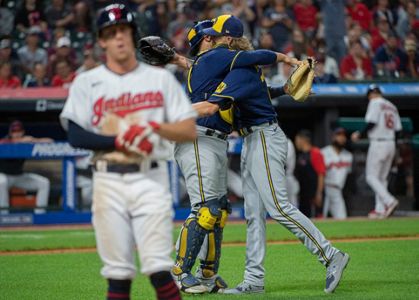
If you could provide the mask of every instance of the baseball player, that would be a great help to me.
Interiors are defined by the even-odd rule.
[[[141,272],[147,275],[156,291],[156,299],[181,299],[179,291],[170,273],[173,263],[170,255],[172,248],[173,211],[171,196],[165,183],[168,179],[166,160],[171,157],[172,149],[169,140],[180,142],[192,141],[196,138],[195,121],[195,114],[185,93],[174,77],[167,70],[137,63],[135,44],[136,29],[133,15],[123,4],[112,4],[104,8],[99,14],[97,24],[99,45],[104,49],[106,56],[106,64],[78,75],[69,91],[69,95],[61,116],[62,124],[68,131],[69,142],[74,146],[94,150],[93,200],[92,209],[94,226],[98,251],[103,263],[101,273],[108,281],[107,299],[129,299],[131,282],[135,276],[136,271],[134,250],[138,249],[141,266]]]
[[[300,188],[299,183],[295,177],[294,173],[296,161],[296,155],[295,148],[292,141],[289,139],[287,139],[287,143],[288,147],[287,149],[286,172],[286,180],[288,196],[288,201],[296,207],[298,207],[298,198],[297,198]]]
[[[388,184],[387,180],[395,154],[396,149],[396,145],[395,141],[398,134],[402,129],[401,122],[397,108],[389,101],[383,98],[383,94],[379,86],[373,84],[368,87],[367,96],[369,102],[365,118],[367,125],[362,132],[355,131],[350,138],[355,142],[368,133],[368,137],[370,141],[366,163],[366,180],[375,194],[375,209],[370,212],[368,216],[371,218],[386,218],[390,216],[398,206],[399,202],[394,196],[390,194],[387,188]]]
[[[245,215],[247,223],[246,267],[244,277],[244,281],[234,288],[225,290],[224,293],[229,294],[260,293],[264,292],[264,269],[263,265],[266,248],[266,211],[274,219],[284,226],[300,239],[311,253],[317,256],[319,261],[327,267],[326,283],[325,292],[329,293],[334,291],[339,283],[344,269],[349,261],[349,256],[333,247],[313,223],[287,200],[287,194],[285,176],[285,166],[287,154],[287,138],[277,123],[275,110],[270,100],[269,93],[262,72],[257,68],[243,68],[232,70],[207,101],[193,105],[200,115],[210,115],[217,112],[220,108],[233,104],[235,112],[235,125],[244,138],[241,160],[241,166],[245,204]]]
[[[323,204],[323,216],[327,217],[329,212],[334,219],[345,219],[347,215],[345,203],[342,193],[342,190],[345,184],[347,176],[352,170],[353,155],[344,148],[347,140],[346,136],[346,132],[344,128],[339,127],[334,130],[332,140],[332,144],[321,149],[326,167],[325,184],[325,196]]]
[[[171,273],[176,277],[182,290],[188,293],[206,293],[205,285],[212,292],[224,289],[228,286],[217,273],[221,252],[222,232],[225,225],[230,208],[227,199],[227,144],[226,139],[231,130],[232,121],[228,109],[209,117],[200,118],[197,122],[198,139],[192,144],[188,143],[177,143],[175,149],[175,158],[184,175],[191,202],[192,212],[184,224],[178,242],[176,263]],[[187,86],[187,90],[192,102],[196,103],[205,100],[213,93],[224,77],[232,69],[243,66],[252,66],[256,64],[271,64],[281,60],[294,65],[298,61],[281,54],[266,50],[252,51],[235,51],[228,48],[234,38],[241,38],[243,34],[243,26],[238,18],[230,15],[222,15],[215,19],[214,24],[200,22],[189,32],[188,37],[193,54],[198,53],[189,70]],[[205,236],[207,248],[202,251],[200,255],[201,260],[196,279],[191,273],[191,269],[204,242]]]

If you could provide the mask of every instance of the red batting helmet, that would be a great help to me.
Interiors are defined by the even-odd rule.
[[[100,36],[102,30],[110,26],[118,24],[125,24],[130,25],[133,30],[134,39],[137,33],[137,27],[135,22],[133,13],[123,4],[117,4],[112,4],[107,6],[101,10],[97,19],[97,27],[99,35]]]

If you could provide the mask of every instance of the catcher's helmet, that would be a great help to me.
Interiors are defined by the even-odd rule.
[[[371,84],[370,86],[369,84],[366,95],[368,97],[370,93],[375,92],[382,94],[382,92],[379,86],[375,84]]]
[[[200,42],[201,42],[204,37],[205,34],[203,32],[204,29],[211,28],[213,25],[213,21],[209,20],[205,20],[203,21],[197,22],[189,31],[187,36],[190,47],[190,51],[189,52],[191,56],[195,56],[199,47]]]
[[[134,20],[134,16],[132,12],[126,8],[125,4],[116,4],[112,4],[107,6],[100,11],[97,20],[97,26],[99,37],[103,29],[113,25],[120,24],[125,24],[130,25],[133,30],[134,38],[137,33],[137,27]]]

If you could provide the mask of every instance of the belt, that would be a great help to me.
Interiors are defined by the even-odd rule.
[[[98,172],[113,173],[125,174],[130,173],[137,173],[142,171],[146,171],[149,169],[153,169],[158,168],[159,165],[157,161],[151,161],[148,169],[146,165],[138,164],[123,164],[111,163],[104,160],[99,160],[95,163],[94,168],[94,170]]]
[[[394,139],[380,138],[371,138],[372,141],[394,141]]]
[[[330,184],[326,183],[325,185],[330,188],[340,189],[339,190],[341,189],[338,185],[334,184]]]
[[[210,136],[211,136],[224,140],[226,140],[228,136],[229,135],[215,130],[213,129],[208,129],[210,128],[206,129],[205,134],[205,135]]]
[[[246,136],[254,132],[257,128],[270,126],[270,125],[278,123],[279,122],[275,119],[273,119],[269,121],[264,123],[252,126],[246,127],[242,127],[244,128],[239,129],[239,132],[240,136]]]

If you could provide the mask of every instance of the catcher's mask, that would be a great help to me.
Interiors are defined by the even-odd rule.
[[[216,36],[224,36],[222,35],[238,38],[242,37],[244,32],[244,28],[242,22],[236,17],[232,15],[222,15],[212,20],[214,23],[211,28],[204,29],[203,32],[205,35]]]
[[[204,37],[205,35],[203,32],[204,29],[211,28],[214,24],[212,20],[206,20],[198,22],[197,22],[189,31],[187,36],[190,48],[189,54],[192,56],[196,56],[200,43]]]
[[[125,24],[129,25],[132,29],[133,35],[133,41],[135,42],[137,40],[138,30],[134,19],[134,15],[124,4],[120,4],[112,4],[107,6],[100,11],[96,22],[98,33],[98,37],[101,37],[102,31],[106,28],[114,25],[121,24]]]

